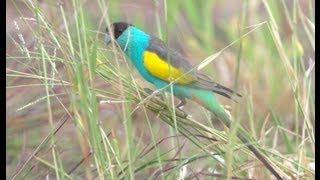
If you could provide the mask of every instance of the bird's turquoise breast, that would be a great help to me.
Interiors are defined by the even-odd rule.
[[[117,41],[121,48],[130,59],[140,74],[148,81],[152,83],[153,83],[159,79],[149,73],[144,66],[143,61],[143,54],[146,48],[149,46],[150,36],[144,32],[135,27],[131,26],[131,27],[127,28],[125,32],[120,36],[118,37]]]

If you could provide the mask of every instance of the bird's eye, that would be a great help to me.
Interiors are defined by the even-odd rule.
[[[121,29],[119,29],[118,32],[120,34],[124,31]]]

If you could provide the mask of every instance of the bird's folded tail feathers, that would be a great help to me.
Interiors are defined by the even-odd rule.
[[[198,88],[209,90],[221,95],[225,97],[229,98],[234,101],[237,102],[237,98],[242,97],[242,95],[220,84],[213,81],[207,76],[203,74],[199,73],[196,74],[197,78],[197,82],[196,80],[192,85],[193,87]]]

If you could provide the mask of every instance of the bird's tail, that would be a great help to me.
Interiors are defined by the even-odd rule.
[[[213,113],[223,124],[229,128],[230,128],[232,122],[228,115],[226,113],[223,108],[218,101],[213,93],[209,91],[200,90],[198,89],[194,89],[192,95],[192,99]],[[260,147],[257,141],[252,138],[250,134],[243,128],[239,125],[237,129],[237,136],[250,150],[264,165],[277,179],[282,179],[281,177],[271,164],[274,164],[266,159],[267,155],[260,150]]]

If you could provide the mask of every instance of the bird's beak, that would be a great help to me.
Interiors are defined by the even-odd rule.
[[[111,36],[107,33],[105,33],[105,40],[108,46],[110,44],[111,40]]]

